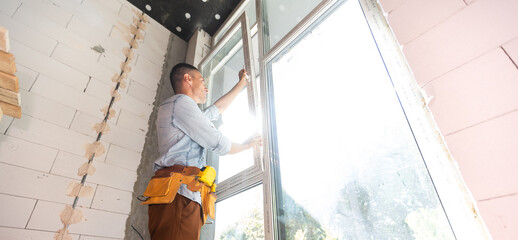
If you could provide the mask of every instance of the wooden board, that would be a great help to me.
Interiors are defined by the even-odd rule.
[[[0,71],[10,74],[14,75],[16,71],[16,69],[14,55],[6,52],[4,51],[0,51]]]
[[[0,50],[2,51],[9,52],[9,43],[8,30],[0,26]]]
[[[0,101],[15,105],[20,106],[20,97],[19,93],[8,90],[1,88],[0,89]]]
[[[21,107],[10,104],[4,102],[0,102],[0,107],[1,107],[4,114],[5,115],[17,118],[21,118]]]
[[[0,105],[0,122],[2,120],[3,114],[2,108]]]
[[[2,72],[0,72],[0,88],[2,88],[16,92],[19,92],[19,82],[17,76],[10,74]]]

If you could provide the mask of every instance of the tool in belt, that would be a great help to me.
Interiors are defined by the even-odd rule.
[[[148,199],[142,203],[142,205],[153,204],[160,204],[171,203],[174,199],[181,184],[186,184],[188,189],[194,192],[199,191],[201,195],[203,215],[203,222],[205,223],[208,214],[213,219],[215,219],[215,209],[214,204],[217,197],[215,193],[216,184],[214,183],[216,175],[215,169],[209,166],[206,166],[201,169],[196,167],[177,165],[173,165],[173,166],[157,170],[151,179],[143,195]]]

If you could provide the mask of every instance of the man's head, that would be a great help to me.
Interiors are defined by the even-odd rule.
[[[184,94],[189,96],[194,99],[196,103],[200,104],[206,102],[206,95],[208,91],[205,85],[205,82],[203,77],[197,68],[189,64],[185,63],[180,63],[174,66],[170,74],[170,80],[175,94]]]

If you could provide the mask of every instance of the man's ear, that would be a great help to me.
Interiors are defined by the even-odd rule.
[[[187,82],[185,83],[187,83],[192,86],[192,77],[187,73],[185,73],[183,77],[183,80]]]

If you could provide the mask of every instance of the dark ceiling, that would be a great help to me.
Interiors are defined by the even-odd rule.
[[[213,36],[235,7],[239,4],[240,0],[129,0],[129,2],[145,12],[151,17],[187,42],[195,31],[199,27],[212,36]],[[151,5],[151,12],[145,9],[146,4]],[[185,17],[187,12],[190,18]],[[219,19],[216,19],[216,15],[219,15]]]

